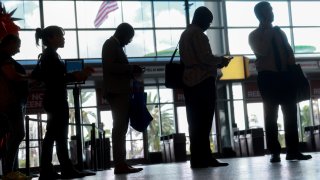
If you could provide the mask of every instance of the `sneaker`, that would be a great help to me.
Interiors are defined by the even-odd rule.
[[[33,178],[31,177],[26,175],[18,171],[14,172],[11,172],[7,174],[2,177],[3,180],[30,180]]]

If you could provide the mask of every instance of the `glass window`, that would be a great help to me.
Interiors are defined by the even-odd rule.
[[[81,92],[81,99],[82,107],[95,106],[97,105],[96,93],[95,89],[82,89]]]
[[[20,18],[21,20],[14,21],[14,23],[20,27],[21,29],[30,28],[35,28],[40,27],[40,18],[39,1],[27,0],[29,1],[2,1],[7,11],[10,12],[16,9],[12,17],[16,18]]]
[[[103,125],[102,129],[103,128],[105,132],[105,137],[107,138],[111,138],[112,126],[113,128],[112,112],[110,111],[101,111],[100,114],[101,122]]]
[[[249,34],[255,29],[247,28],[243,28],[239,29],[228,29],[229,43],[229,49],[231,54],[253,54],[253,53],[249,45],[248,40]]]
[[[161,116],[161,134],[162,136],[169,135],[173,133],[175,133],[175,129],[174,114],[174,109],[173,104],[165,104],[160,106]]]
[[[178,42],[179,42],[180,36],[183,30],[156,30],[156,34],[157,40],[156,45],[157,43],[157,55],[160,56],[171,56],[176,47]]]
[[[132,42],[125,47],[125,51],[128,57],[140,57],[151,56],[155,56],[154,40],[153,31],[149,30],[135,30],[135,34],[132,40]]]
[[[159,1],[155,1],[154,4],[155,27],[186,27],[186,22],[184,6],[184,2],[182,1],[179,2],[175,1],[165,1],[163,2]]]
[[[315,17],[320,17],[320,10],[319,12],[320,6],[320,2],[312,1],[296,1],[298,2],[292,1],[291,4],[292,13],[292,17],[293,25],[296,26],[319,26],[320,24],[320,22],[314,20]]]
[[[229,27],[238,26],[257,26],[259,23],[254,13],[254,7],[257,3],[258,2],[253,2],[233,1],[227,1],[226,4],[226,8],[227,22]],[[245,17],[247,18],[242,18]]]
[[[65,36],[64,34],[65,42],[64,48],[59,48],[57,51],[57,52],[61,57],[63,59],[78,58],[77,50],[77,46],[76,31],[65,31]]]
[[[151,2],[145,1],[123,1],[122,4],[123,10],[124,8],[123,15],[123,21],[128,23],[132,25],[135,28],[143,28],[152,27],[152,17]]]
[[[78,27],[81,28],[95,28],[95,27],[94,23],[101,5],[104,1],[78,1],[76,2],[77,6],[77,19]],[[114,28],[122,22],[122,18],[121,9],[122,9],[121,4],[122,4],[119,0],[117,3],[118,8],[113,11],[109,12],[108,14],[102,22],[100,26],[96,27],[99,28]]]
[[[230,1],[226,2],[226,10],[227,14],[228,26],[258,26],[259,22],[256,18],[254,12],[254,7],[259,1],[253,1],[249,2],[245,1]],[[274,16],[274,20],[273,24],[275,25],[282,26],[288,26],[289,24],[288,2],[282,1],[283,2],[278,2],[270,1],[270,3],[273,9]],[[242,18],[245,17],[247,18]]]
[[[264,118],[263,103],[248,103],[247,106],[249,126],[249,129],[254,128],[264,128]]]
[[[97,121],[97,109],[95,108],[82,108],[82,120],[84,124],[87,124],[96,123],[96,126],[98,126]]]
[[[160,94],[160,103],[167,103],[171,102],[172,104],[173,100],[173,94],[172,89],[165,88],[163,85],[162,88],[161,86],[159,90]]]
[[[44,16],[44,22],[45,26],[55,25],[59,26],[63,28],[74,28],[76,27],[75,20],[75,13],[74,2],[72,1],[45,1],[43,2]]]
[[[185,106],[180,106],[182,107],[177,107],[177,114],[178,122],[179,132],[177,133],[185,133],[186,136],[189,136],[188,125],[187,119],[186,108]]]
[[[224,55],[226,53],[223,46],[223,38],[224,34],[222,30],[220,29],[209,29],[205,32],[209,40],[210,46],[214,55]]]
[[[105,41],[111,37],[114,33],[114,31],[78,31],[79,39],[79,44],[80,58],[101,58],[102,48],[103,45]]]
[[[38,59],[38,55],[42,52],[42,50],[41,46],[36,46],[35,37],[34,39],[35,33],[34,31],[20,31],[19,34],[20,40],[21,38],[21,43],[20,52],[15,55],[14,58],[18,60],[19,59],[21,60],[26,59],[33,60]]]
[[[320,28],[293,28],[294,37],[295,45],[295,53],[319,53],[320,51],[320,42],[319,40],[320,36],[319,32]]]
[[[319,107],[320,103],[320,99],[312,99],[313,116],[314,124],[315,125],[320,125],[320,105]]]
[[[242,85],[239,83],[233,83],[232,85],[233,99],[243,99],[243,92]]]
[[[159,106],[155,105],[147,105],[147,107],[149,111],[153,118],[153,119],[148,127],[147,131],[148,135],[148,148],[149,152],[156,152],[161,150],[160,145],[160,115]]]
[[[234,111],[235,123],[236,123],[238,128],[240,129],[238,130],[245,130],[246,128],[245,126],[244,111],[243,101],[241,100],[238,100],[234,101]]]
[[[313,124],[312,120],[311,115],[310,103],[309,100],[301,102],[299,104],[300,120],[300,130],[303,132],[298,134],[300,135],[304,135],[305,133],[304,131],[305,127],[310,126],[314,125]],[[301,139],[305,137],[300,137]]]

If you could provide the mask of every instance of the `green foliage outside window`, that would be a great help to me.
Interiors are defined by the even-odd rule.
[[[153,118],[153,120],[150,124],[148,128],[148,132],[149,150],[150,151],[152,152],[161,150],[160,137],[160,136],[164,135],[168,135],[174,132],[173,114],[169,112],[172,112],[172,109],[164,108],[165,107],[160,105],[160,109],[158,105],[149,106],[151,105],[147,106],[149,111]],[[152,93],[148,93],[147,98],[147,103],[150,104],[157,104],[158,102],[158,95],[152,96]],[[160,128],[160,122],[162,126],[161,128],[162,130],[162,134]],[[161,117],[160,115],[161,112]]]

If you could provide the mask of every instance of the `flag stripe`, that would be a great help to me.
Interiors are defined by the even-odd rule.
[[[118,7],[118,6],[116,1],[103,1],[101,5],[96,16],[96,18],[94,22],[95,28],[100,27],[100,26],[105,20],[106,19],[107,19],[109,13],[119,8]]]
[[[96,21],[103,21],[107,16],[108,18],[108,14],[113,11],[119,8],[116,6],[112,6],[114,7],[107,7],[101,10],[97,17],[96,16]]]

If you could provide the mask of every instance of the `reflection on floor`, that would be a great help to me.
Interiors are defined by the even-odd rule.
[[[144,168],[143,171],[135,174],[121,175],[113,175],[113,169],[102,171],[98,171],[96,175],[82,178],[84,180],[190,180],[244,180],[313,180],[320,179],[320,151],[315,153],[307,153],[313,156],[312,160],[305,161],[286,161],[284,153],[281,156],[282,163],[269,164],[269,155],[255,157],[220,159],[221,161],[228,162],[230,165],[226,167],[211,168],[192,170],[189,166],[189,162],[177,163],[169,163],[138,166]]]

